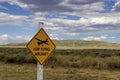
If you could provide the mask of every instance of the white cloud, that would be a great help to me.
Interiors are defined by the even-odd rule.
[[[58,35],[59,34],[52,33],[49,35],[51,39],[59,40]]]
[[[91,40],[100,41],[107,39],[107,38],[106,34],[105,36],[93,37],[95,36],[90,36],[86,38],[81,39],[83,40],[93,41]]]
[[[58,34],[56,34],[52,33],[51,35],[50,33],[50,37],[58,36]]]
[[[25,20],[27,20],[28,16],[21,16],[13,15],[1,12],[0,13],[0,25],[9,25],[20,26],[25,24]]]
[[[32,37],[26,36],[11,36],[7,34],[1,34],[0,37],[0,45],[11,43],[17,43],[28,42],[31,38]]]
[[[31,38],[32,40],[32,37],[28,36],[22,36],[18,35],[20,36],[16,36],[14,40],[22,42],[30,41]],[[12,39],[13,39],[13,38],[12,37]]]
[[[120,14],[116,13],[112,14],[109,14],[111,13],[99,16],[84,18],[84,17],[77,20],[64,19],[57,17],[59,18],[45,18],[44,15],[43,15],[39,13],[40,14],[35,14],[33,18],[30,21],[29,25],[35,27],[33,26],[38,26],[38,22],[40,21],[44,22],[44,26],[43,26],[45,29],[50,31],[56,34],[63,34],[69,36],[73,36],[78,35],[82,33],[94,33],[98,32],[96,33],[101,32],[111,32],[111,31],[113,32],[120,31],[119,24],[120,24],[119,20],[120,22],[120,18],[117,16],[120,16]],[[49,14],[44,14],[47,15]]]
[[[119,19],[120,21],[120,17],[116,16],[100,16],[102,17],[98,17],[90,18],[91,23],[96,24],[120,24]]]
[[[63,33],[64,35],[71,36],[77,36],[81,34],[77,33]]]
[[[0,13],[0,25],[6,25],[19,26],[23,26],[25,28],[26,25],[28,29],[29,28],[33,28],[38,26],[38,22],[41,21],[43,21],[45,23],[44,28],[47,30],[49,30],[56,34],[61,33],[59,34],[63,34],[69,36],[76,36],[77,34],[77,37],[80,33],[99,32],[103,31],[106,32],[119,30],[120,31],[119,25],[120,23],[120,18],[117,16],[120,16],[120,14],[115,14],[115,13],[111,15],[111,14],[106,15],[102,16],[94,17],[85,18],[81,18],[78,20],[72,20],[60,18],[59,17],[57,18],[45,18],[44,15],[40,14],[41,13],[37,14],[36,14],[31,17],[32,16],[21,16],[13,15],[5,13]],[[5,17],[7,18],[4,18]],[[4,24],[5,23],[7,24]]]
[[[20,17],[22,18],[16,19],[14,18],[12,22],[13,22],[19,25],[22,24],[26,24],[22,22],[26,22],[24,20],[28,21],[28,25],[33,26],[36,24],[38,24],[39,21],[41,21],[45,22],[45,25],[48,26],[53,27],[50,29],[56,30],[60,29],[57,27],[64,27],[73,26],[71,27],[78,26],[89,26],[99,24],[120,24],[119,19],[120,21],[120,18],[117,16],[120,16],[120,14],[118,15],[115,14],[113,17],[112,13],[106,15],[104,14],[102,15],[96,11],[100,11],[104,9],[104,0],[90,0],[86,1],[82,0],[78,1],[80,0],[71,1],[67,0],[51,1],[47,1],[39,0],[37,2],[33,0],[26,1],[22,0],[0,0],[4,2],[5,1],[11,3],[9,4],[14,4],[18,5],[23,8],[27,8],[27,7],[32,10],[33,10],[37,11],[33,17],[32,20],[26,18],[31,17],[29,16],[19,16]],[[72,9],[73,9],[73,12],[70,12],[69,9],[65,11],[62,12],[61,10],[57,12],[58,8],[58,7],[54,7],[57,8],[57,10],[55,8],[55,12],[60,13],[58,12],[63,13],[68,13],[67,15],[73,14],[74,15],[79,16],[82,18],[79,20],[72,20],[64,18],[61,19],[60,17],[51,19],[47,19],[43,16],[47,14],[49,15],[50,10],[45,7],[48,3],[48,5],[56,6],[52,4],[55,4],[56,3],[59,5],[55,5],[60,7],[65,6],[63,7],[67,6]],[[42,6],[43,10],[41,9],[39,9],[33,6],[31,7],[29,7],[31,5]],[[90,30],[95,29],[97,28],[93,27],[95,28],[92,27],[88,28],[85,27],[85,28]],[[65,10],[63,8],[59,8],[60,9],[61,9]],[[13,17],[19,17],[17,16],[15,16]],[[51,10],[53,8],[52,6]],[[7,19],[6,19],[6,20],[10,21]],[[108,15],[110,16],[107,16]]]
[[[10,39],[9,35],[7,34],[4,34],[0,35],[0,44],[7,44],[9,39]]]
[[[22,8],[26,8],[27,9],[32,6],[34,5],[28,5],[19,1],[20,0],[0,0],[0,2],[6,2],[12,5],[18,5]]]
[[[103,6],[104,6],[104,2],[103,1],[105,0],[89,0],[87,1],[83,0],[85,1],[81,0],[83,1],[79,0],[72,1],[68,0],[56,0],[58,1],[54,0],[50,1],[44,0],[37,0],[39,1],[29,0],[30,1],[26,0],[1,0],[0,2],[7,2],[12,5],[17,5],[21,7],[22,8],[31,10],[35,12],[39,12],[43,13],[43,14],[47,12],[48,13],[52,12],[53,14],[54,12],[57,13],[55,12],[60,13],[66,13],[67,15],[71,14],[72,15],[82,16],[86,15],[84,16],[88,15],[92,15],[96,14],[96,11],[100,11],[104,9]]]
[[[115,31],[120,31],[120,26],[119,28],[120,22],[120,12],[114,12],[114,10],[110,13],[100,13],[98,12],[104,10],[104,0],[76,0],[72,1],[68,0],[56,0],[58,1],[52,0],[53,1],[41,0],[36,1],[34,0],[0,0],[0,2],[7,2],[12,5],[17,5],[25,9],[33,10],[34,15],[27,16],[13,15],[5,13],[0,12],[0,25],[4,25],[19,26],[24,26],[24,30],[26,25],[27,27],[26,29],[32,28],[34,29],[38,26],[38,22],[41,21],[45,23],[44,27],[47,31],[48,30],[57,35],[55,35],[51,34],[52,38],[58,38],[58,34],[60,34],[68,36],[77,36],[81,33],[86,33],[107,32],[112,31],[117,32]],[[54,14],[54,13],[61,14],[59,17],[55,18],[47,18],[44,16],[49,15],[50,15],[50,12]],[[95,37],[91,36],[85,39],[101,40],[107,38],[105,36]],[[72,19],[67,19],[66,16],[62,15],[63,14],[76,16],[81,18],[76,20]],[[25,36],[16,36],[16,39],[25,39]],[[115,9],[119,2],[118,1],[114,7],[114,9]]]
[[[0,39],[3,40],[7,40],[9,38],[8,34],[2,34],[4,35],[0,35]]]
[[[16,36],[17,39],[23,39],[23,36]]]

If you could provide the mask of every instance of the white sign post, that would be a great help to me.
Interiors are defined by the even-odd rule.
[[[41,65],[38,61],[37,63],[37,80],[43,80],[43,65]],[[38,26],[38,30],[43,27],[44,23],[43,22],[39,22]]]
[[[41,65],[38,61],[37,63],[37,80],[43,80],[43,65]]]

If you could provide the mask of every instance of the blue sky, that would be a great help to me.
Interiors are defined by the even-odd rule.
[[[17,42],[21,43],[22,42],[27,42],[35,35],[38,30],[38,23],[40,22],[44,22],[43,26],[46,31],[50,37],[51,39],[55,39],[62,40],[70,39],[75,40],[73,39],[80,40],[93,40],[111,42],[120,43],[120,0],[50,0],[52,1],[44,0],[0,0],[0,44],[16,43]]]

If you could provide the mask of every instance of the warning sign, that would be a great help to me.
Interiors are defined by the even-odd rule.
[[[44,30],[42,27],[38,32],[31,40],[27,45],[27,48],[31,51],[33,55],[41,65],[42,64],[45,62],[55,49],[57,47],[55,45]]]

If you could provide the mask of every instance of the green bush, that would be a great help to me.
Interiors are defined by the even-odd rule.
[[[7,63],[15,63],[17,58],[15,55],[13,55],[7,54],[6,56],[5,54],[4,62]]]
[[[106,60],[106,64],[107,64],[109,69],[120,69],[120,57],[118,56],[110,56],[112,57],[108,57]]]
[[[29,55],[25,56],[25,59],[26,63],[36,63],[37,62],[34,58],[32,54],[27,54]]]
[[[44,65],[48,67],[53,67],[51,68],[59,67],[80,68],[87,68],[104,69],[120,69],[120,50],[115,50],[109,49],[111,50],[105,49],[81,49],[73,50],[68,49],[66,50],[57,50],[53,53],[54,54],[50,56],[46,61]],[[32,54],[25,48],[0,48],[0,61],[7,63],[20,63],[18,64],[25,63],[35,63],[35,65],[37,61],[34,59]]]
[[[4,61],[5,55],[4,53],[0,53],[0,61]]]

